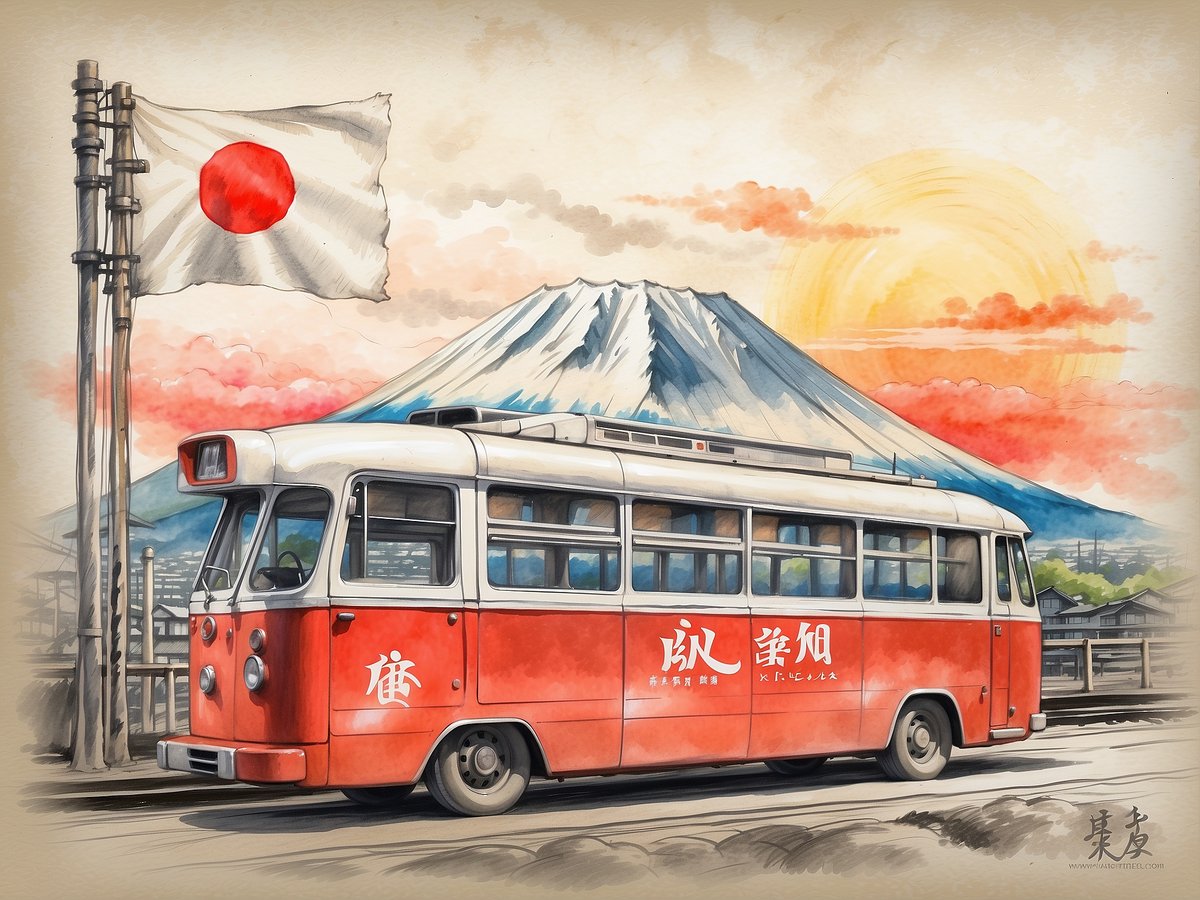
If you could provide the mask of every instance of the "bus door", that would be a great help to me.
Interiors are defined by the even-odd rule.
[[[743,511],[653,500],[633,500],[631,517],[632,537],[631,583],[626,593],[624,723],[621,766],[631,767],[744,758],[748,751],[750,724],[749,604],[744,588]]]
[[[386,783],[409,779],[420,760],[400,751],[402,747],[428,746],[428,740],[414,740],[415,735],[432,738],[441,727],[446,708],[463,705],[465,692],[464,582],[475,572],[464,573],[460,567],[458,497],[461,490],[452,485],[363,476],[352,485],[344,536],[336,551],[331,579],[331,736],[330,783]],[[359,769],[369,765],[369,776]]]
[[[991,598],[991,710],[990,723],[992,728],[1005,728],[1009,720],[1012,609],[1015,587],[1009,552],[1009,537],[997,536],[993,541],[994,559],[994,587]]]

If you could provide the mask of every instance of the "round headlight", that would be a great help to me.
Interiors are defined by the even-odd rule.
[[[217,629],[217,624],[215,618],[211,615],[205,617],[202,621],[200,627],[200,637],[206,643],[210,642],[215,636]]]
[[[243,675],[245,686],[252,692],[259,690],[265,681],[266,677],[266,667],[262,660],[255,654],[246,659],[243,669]]]
[[[214,667],[210,665],[206,665],[200,671],[198,677],[198,685],[202,693],[207,695],[212,693],[216,685],[216,677]]]
[[[265,633],[261,628],[256,628],[251,631],[248,639],[251,650],[256,654],[261,653],[265,645]]]

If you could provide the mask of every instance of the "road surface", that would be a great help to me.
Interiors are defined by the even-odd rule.
[[[520,805],[502,817],[450,817],[420,788],[402,806],[386,811],[357,807],[335,792],[299,793],[161,774],[144,762],[137,770],[85,782],[58,764],[43,764],[21,796],[31,837],[43,848],[51,879],[79,878],[81,884],[124,884],[121,896],[189,897],[246,888],[249,896],[560,896],[794,896],[927,894],[931,886],[954,882],[953,896],[1019,896],[1041,886],[1061,896],[1192,896],[1200,851],[1200,805],[1195,724],[1145,723],[1052,727],[1028,742],[956,752],[939,780],[920,783],[886,781],[872,759],[835,759],[815,775],[789,781],[757,765],[691,769],[671,773],[534,783]]]

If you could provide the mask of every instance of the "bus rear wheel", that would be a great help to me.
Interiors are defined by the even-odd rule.
[[[898,717],[889,746],[877,757],[886,775],[895,780],[926,780],[934,778],[942,771],[949,759],[952,745],[952,732],[947,714],[939,703],[928,699],[917,699],[906,705]]]
[[[465,726],[452,732],[438,746],[426,769],[425,780],[427,788],[436,801],[451,812],[472,816],[495,815],[505,812],[519,800],[528,785],[531,767],[530,753],[522,734],[513,725],[488,723]]]
[[[820,768],[827,761],[827,757],[812,757],[806,758],[771,760],[766,760],[765,764],[769,770],[776,774],[789,777],[799,777],[811,774]]]
[[[357,804],[370,807],[388,807],[398,804],[409,796],[414,789],[416,785],[397,785],[399,786],[351,788],[342,789],[342,793],[350,800]]]

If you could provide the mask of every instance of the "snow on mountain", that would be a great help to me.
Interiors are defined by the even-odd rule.
[[[578,279],[567,286],[542,288],[508,307],[356,403],[327,417],[331,421],[403,421],[412,410],[433,406],[465,404],[534,411],[575,411],[767,438],[853,452],[856,467],[890,470],[895,456],[898,472],[935,478],[943,486],[981,495],[1019,514],[1041,538],[1131,536],[1151,530],[1147,522],[1071,498],[1004,471],[923,432],[855,390],[769,328],[726,295],[667,288],[650,282],[594,284]]]

